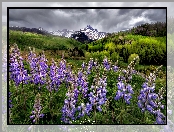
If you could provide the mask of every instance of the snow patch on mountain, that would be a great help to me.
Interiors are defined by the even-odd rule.
[[[98,32],[98,30],[93,28],[92,26],[88,25],[86,25],[88,26],[82,29],[80,29],[80,32],[86,33],[84,34],[87,35],[89,39],[93,40],[97,40],[105,37],[107,33],[105,32]],[[53,31],[49,32],[53,35],[56,35],[70,38],[72,34],[76,33],[74,32],[78,32],[77,31],[65,29],[61,30]]]

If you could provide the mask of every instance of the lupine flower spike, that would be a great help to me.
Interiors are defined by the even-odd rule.
[[[32,116],[31,114],[30,119],[32,119],[32,122],[37,124],[38,123],[40,118],[43,118],[44,114],[42,113],[41,112],[42,107],[41,104],[40,96],[39,92],[36,96],[35,100],[34,109],[32,112]]]

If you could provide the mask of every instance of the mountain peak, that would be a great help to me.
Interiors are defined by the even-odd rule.
[[[93,30],[92,26],[88,25],[87,26],[86,28]]]
[[[98,32],[98,30],[93,28],[91,25],[88,25],[84,28],[83,28],[78,31],[64,29],[61,31],[57,30],[59,31],[53,31],[52,34],[60,36],[69,37],[67,38],[74,36],[72,35],[77,36],[79,35],[81,38],[84,34],[85,35],[89,38],[87,39],[95,40],[100,39],[106,36],[106,33],[104,32]]]

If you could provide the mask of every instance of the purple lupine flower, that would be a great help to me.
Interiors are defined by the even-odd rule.
[[[88,84],[86,76],[81,72],[83,71],[79,71],[78,73],[77,82],[78,86],[80,86],[80,92],[82,92],[84,98],[88,97],[87,96],[88,88]]]
[[[90,74],[94,64],[93,58],[90,58],[90,61],[88,62],[87,73],[88,74]]]
[[[32,122],[37,124],[38,123],[40,118],[43,118],[44,114],[42,113],[41,112],[42,107],[41,104],[40,96],[39,92],[36,96],[35,100],[34,109],[32,112],[32,116],[31,114],[30,119],[32,119]]]
[[[135,93],[134,92],[131,85],[129,84],[125,85],[122,81],[119,81],[117,84],[118,91],[116,92],[116,96],[113,98],[116,100],[120,100],[118,99],[123,98],[127,104],[130,104],[130,99],[132,98],[131,94]]]
[[[160,109],[164,109],[164,105],[160,104],[162,103],[159,101],[163,99],[162,95],[165,94],[161,91],[164,89],[160,89],[158,94],[154,93],[155,89],[155,79],[153,78],[156,78],[155,73],[155,71],[152,75],[152,72],[148,78],[147,78],[145,83],[143,83],[142,88],[141,92],[140,90],[140,95],[138,97],[138,106],[142,111],[143,113],[146,110],[150,112],[150,113],[155,115],[156,116],[156,120],[155,124],[165,124],[165,120],[166,120],[164,115],[165,114],[161,113]]]
[[[139,96],[138,97],[138,105],[141,109],[143,108],[147,110],[151,113],[154,114],[154,108],[158,107],[157,106],[154,101],[156,98],[157,94],[156,94],[151,91],[155,91],[154,90],[153,88],[148,86],[147,83],[145,83],[142,85],[143,89],[141,91]]]
[[[156,120],[155,125],[156,123],[159,124],[165,124],[166,122],[166,117],[161,111],[161,109],[164,109],[164,105],[162,105],[161,101],[163,98],[163,96],[162,96],[164,93],[163,89],[160,89],[158,94],[158,98],[157,96],[155,103],[158,105],[156,105],[156,109],[154,113],[156,117]]]
[[[156,121],[155,124],[165,124],[165,118],[166,118],[163,113],[162,114],[160,110],[156,110],[155,113],[156,117]]]
[[[79,92],[76,86],[77,86],[76,84],[72,84],[73,90],[71,89],[69,89],[66,95],[67,97],[67,99],[65,99],[63,108],[62,109],[62,115],[61,119],[64,123],[69,124],[71,123],[71,120],[75,120],[76,119],[75,115],[76,109],[76,105],[78,97]]]
[[[72,82],[73,80],[73,75],[72,70],[70,66],[69,65],[67,69],[66,70],[65,76],[66,75],[65,81],[68,82]]]
[[[137,73],[135,69],[134,71],[135,64],[136,66],[137,61],[139,58],[139,56],[135,57],[137,58],[134,58],[133,62],[132,60],[131,62],[127,67],[126,71],[125,69],[123,70],[122,71],[124,75],[125,79],[127,82],[131,80],[132,79],[132,75],[136,73]]]
[[[40,60],[38,61],[40,61],[39,65],[41,66],[40,69],[40,71],[44,79],[46,77],[48,70],[47,59],[45,57],[44,53],[40,56]]]
[[[14,81],[16,86],[18,86],[22,83],[23,83],[27,84],[29,79],[27,72],[28,71],[24,69],[23,60],[23,59],[20,55],[20,53],[17,45],[16,44],[14,49],[13,49],[11,54],[10,55],[10,60],[9,69],[10,75],[10,79]]]
[[[119,90],[121,90],[125,87],[124,83],[120,81],[120,82],[117,83],[117,86]]]
[[[31,48],[30,51],[28,55],[28,63],[29,61],[31,71],[30,72],[32,75],[34,73],[37,67],[38,57],[37,59],[36,54],[31,51]]]
[[[50,91],[55,90],[57,91],[59,87],[62,83],[64,80],[67,86],[67,83],[71,80],[70,76],[70,72],[69,74],[66,68],[66,62],[63,58],[60,62],[59,65],[59,67],[58,67],[53,59],[52,60],[52,65],[50,67],[50,71],[49,73],[50,79],[48,83],[50,84],[47,86],[47,89]]]
[[[125,79],[125,77],[123,76],[119,76],[118,79],[118,81],[124,81]]]
[[[39,85],[39,90],[46,82],[46,78],[48,70],[47,59],[45,57],[44,52],[41,56],[37,57],[36,58],[36,54],[32,53],[31,49],[30,52],[28,56],[28,59],[30,66],[31,71],[30,82],[35,84],[38,85]]]
[[[85,104],[83,103],[81,103],[81,105],[77,107],[77,110],[79,114],[78,113],[77,119],[78,119],[84,116],[86,112],[85,109],[86,111],[85,106]]]
[[[119,90],[118,89],[116,96],[114,98],[115,100],[119,100],[122,96],[123,98],[123,93]]]
[[[85,113],[88,115],[90,115],[90,111],[92,111],[92,104],[88,103],[87,102],[86,107],[85,111],[86,109]]]
[[[50,79],[48,83],[50,84],[47,85],[47,89],[51,92],[52,90],[56,90],[57,91],[62,82],[60,75],[59,69],[56,64],[56,63],[52,58],[52,65],[50,67],[49,75]]]
[[[107,84],[106,80],[107,82],[107,78],[104,76],[101,78],[100,79],[98,83],[98,87],[99,86],[97,90],[97,95],[99,99],[100,105],[103,105],[107,99],[106,98],[107,89],[106,91]]]
[[[129,84],[126,86],[129,93],[133,94],[134,92],[130,84]]]
[[[127,93],[129,94],[124,94],[124,99],[127,104],[130,104],[130,99],[132,98],[131,93]]]
[[[100,77],[99,79],[96,83],[95,81],[96,85],[97,86],[93,86],[92,84],[91,88],[91,92],[88,94],[90,105],[91,106],[90,109],[92,112],[92,106],[96,106],[96,108],[100,111],[102,111],[101,106],[101,105],[105,104],[106,100],[107,102],[106,93],[107,93],[106,86],[107,86],[106,79],[107,79],[104,75],[101,79]]]
[[[112,68],[114,72],[117,72],[119,68],[115,65],[113,65],[113,68]]]
[[[65,79],[66,71],[66,60],[62,59],[59,64],[58,72],[59,74],[59,79],[61,79],[63,81]]]
[[[83,62],[81,66],[82,66],[82,69],[85,69],[85,62]]]
[[[116,96],[113,98],[116,100],[120,100],[118,99],[123,98],[127,104],[130,104],[130,99],[133,97],[131,96],[134,92],[132,87],[129,83],[129,82],[132,78],[132,74],[134,74],[137,72],[134,69],[136,63],[139,58],[138,55],[128,66],[126,70],[124,69],[122,69],[123,76],[119,75],[118,80],[117,86],[118,90],[116,93]],[[117,70],[119,69],[116,66]]]
[[[103,61],[103,65],[106,70],[110,70],[110,66],[111,67],[109,62],[106,56]]]
[[[46,77],[48,70],[47,59],[46,59],[44,54],[42,54],[39,58],[39,63],[38,61],[39,67],[38,65],[39,69],[38,74],[40,79],[39,83],[41,84],[39,85],[44,85],[46,82]]]

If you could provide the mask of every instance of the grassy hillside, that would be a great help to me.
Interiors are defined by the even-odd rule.
[[[69,48],[73,48],[77,46],[81,45],[81,43],[73,39],[65,38],[66,37],[50,36],[46,36],[38,34],[27,32],[24,33],[20,31],[14,31],[10,30],[9,33],[9,41],[10,45],[14,43],[17,43],[19,48],[22,50],[24,50],[28,49],[29,46],[37,49],[46,50],[67,50]]]

